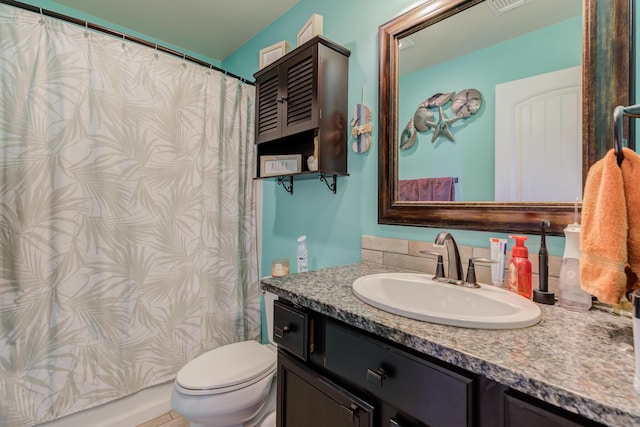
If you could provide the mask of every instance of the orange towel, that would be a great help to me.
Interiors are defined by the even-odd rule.
[[[634,289],[637,285],[637,278],[633,279],[633,272],[629,281],[625,272],[625,266],[638,273],[640,269],[640,183],[640,157],[632,150],[624,148],[624,161],[618,166],[614,150],[610,150],[604,157],[593,165],[589,171],[585,185],[582,215],[580,276],[582,289],[597,297],[600,301],[611,304],[618,304],[626,289]]]
[[[627,241],[627,290],[632,290],[640,286],[638,282],[638,276],[640,273],[640,156],[630,149],[623,148],[624,160],[621,165],[627,211],[628,230]]]

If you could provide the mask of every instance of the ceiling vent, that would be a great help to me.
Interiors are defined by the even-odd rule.
[[[399,40],[399,49],[402,50],[406,49],[414,45],[415,44],[413,40],[409,37],[404,37]]]
[[[486,2],[493,13],[497,16],[524,5],[531,2],[531,0],[490,0]]]

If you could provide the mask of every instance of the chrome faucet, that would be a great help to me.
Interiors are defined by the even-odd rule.
[[[449,232],[440,232],[436,237],[433,244],[438,247],[446,247],[448,258],[448,278],[452,280],[463,280],[462,263],[458,248],[454,238]]]

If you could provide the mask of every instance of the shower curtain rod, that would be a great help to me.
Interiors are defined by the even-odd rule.
[[[156,49],[174,56],[188,60],[197,64],[223,73],[228,76],[235,78],[246,84],[255,85],[255,83],[225,70],[214,65],[166,47],[135,37],[95,24],[49,10],[27,4],[12,0],[0,0],[0,3],[5,4],[65,21],[84,27],[139,44]]]

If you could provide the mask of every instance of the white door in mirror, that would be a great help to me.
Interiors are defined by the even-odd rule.
[[[582,66],[578,66],[496,85],[495,146],[495,201],[523,201],[568,202],[582,195],[582,103]]]

